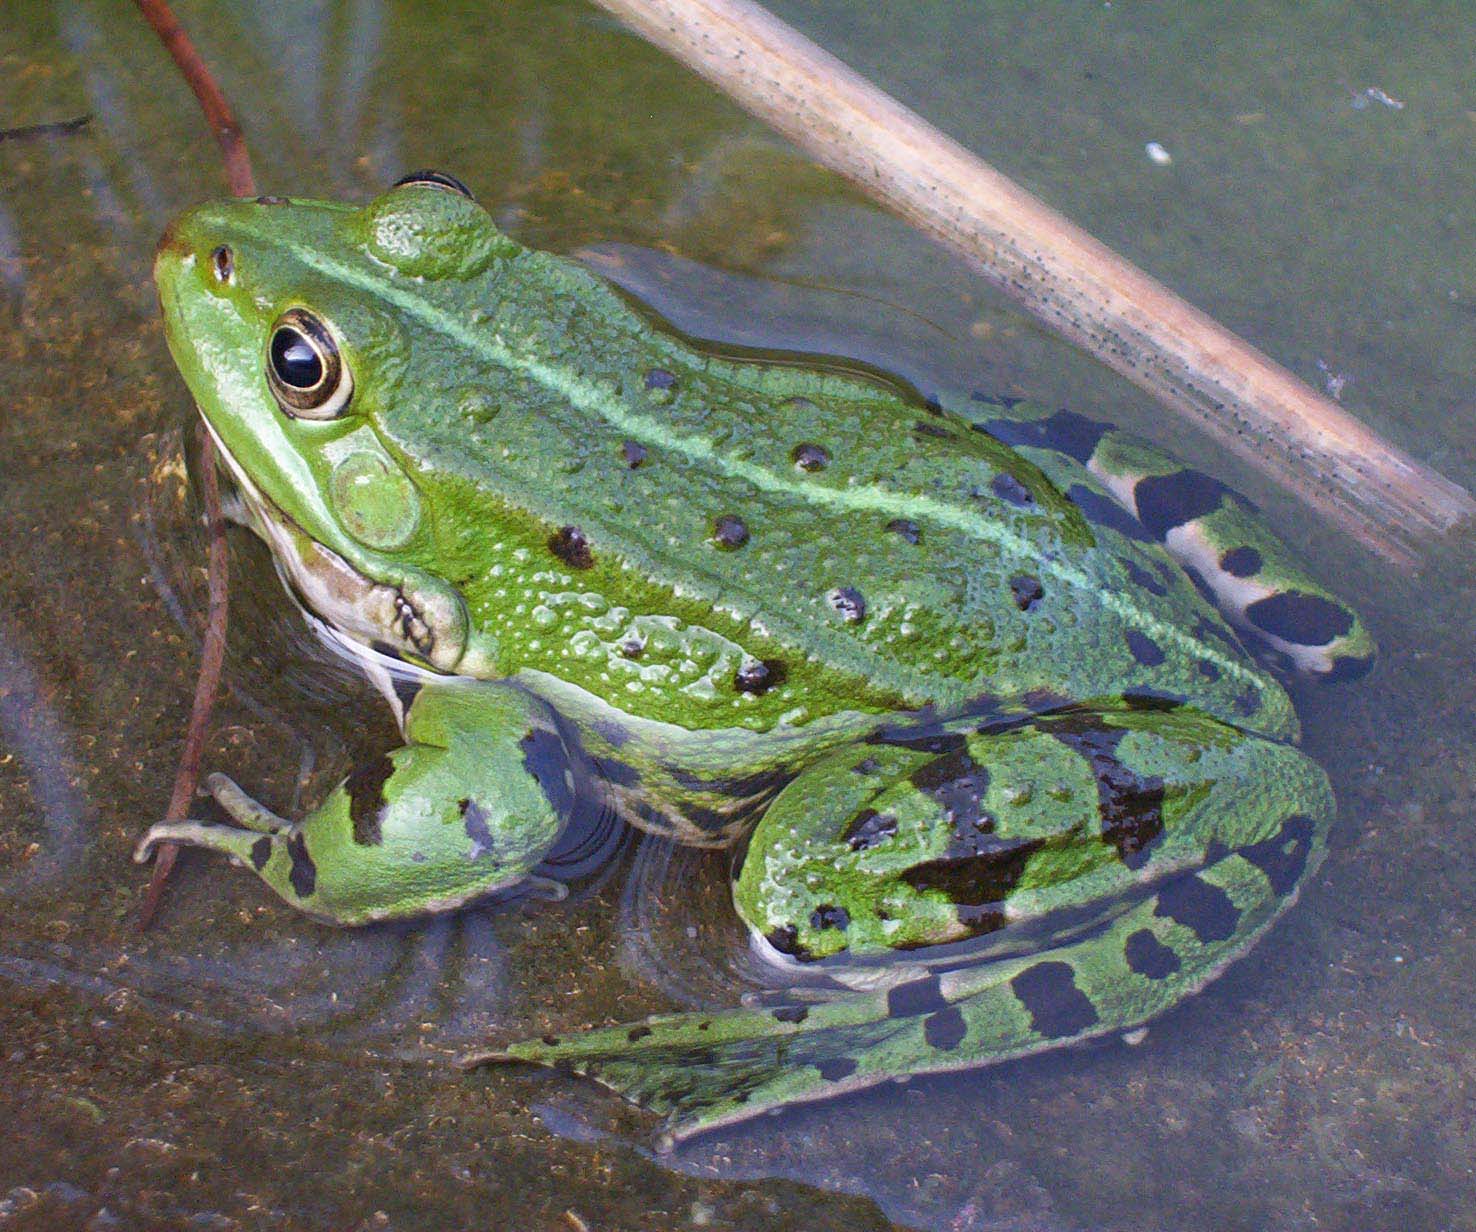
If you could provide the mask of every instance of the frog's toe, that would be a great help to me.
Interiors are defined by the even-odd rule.
[[[222,852],[238,860],[245,861],[252,858],[252,846],[264,836],[227,825],[190,820],[158,823],[149,829],[135,847],[133,858],[136,863],[147,863],[160,845],[165,843],[203,848]]]

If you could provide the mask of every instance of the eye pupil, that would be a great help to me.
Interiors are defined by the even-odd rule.
[[[310,390],[322,382],[324,371],[323,362],[317,350],[301,332],[289,325],[277,329],[272,338],[270,352],[272,365],[279,379],[286,385],[299,390]]]

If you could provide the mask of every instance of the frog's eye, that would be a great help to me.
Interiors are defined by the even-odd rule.
[[[429,169],[425,169],[408,173],[393,184],[392,189],[407,185],[427,185],[451,191],[469,199],[475,200],[471,191],[463,182],[447,173]]]
[[[318,317],[304,309],[294,308],[283,313],[273,328],[267,350],[267,381],[284,412],[289,416],[325,420],[339,416],[347,406],[353,391],[352,375],[342,360],[338,346],[326,324]]]

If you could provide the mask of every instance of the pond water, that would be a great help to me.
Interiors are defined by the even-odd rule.
[[[0,143],[0,974],[1,1095],[0,1228],[791,1229],[1476,1229],[1472,890],[1476,889],[1473,555],[1465,541],[1440,546],[1418,576],[1395,573],[1098,366],[1046,334],[931,245],[812,165],[708,88],[590,6],[518,0],[482,5],[179,3],[179,10],[241,116],[263,192],[364,200],[413,167],[455,172],[521,241],[585,258],[691,334],[749,346],[850,355],[928,388],[984,389],[1070,407],[1135,428],[1244,490],[1325,581],[1359,601],[1385,652],[1372,678],[1335,689],[1294,685],[1309,750],[1330,772],[1341,803],[1330,856],[1296,908],[1247,959],[1128,1048],[1118,1041],[791,1110],[655,1157],[652,1120],[593,1087],[546,1071],[454,1072],[448,1060],[474,1043],[732,999],[743,939],[727,903],[726,858],[631,836],[562,903],[526,898],[415,926],[336,932],[295,915],[219,860],[182,859],[156,928],[140,935],[133,917],[146,874],[128,860],[135,837],[165,809],[199,655],[205,546],[184,461],[193,408],[164,348],[149,271],[156,238],[176,211],[223,192],[218,158],[188,93],[131,7],[90,0],[9,0],[0,39],[0,128],[91,119]],[[773,9],[1095,233],[1454,480],[1476,486],[1475,102],[1468,67],[1476,20],[1468,3],[1356,4],[810,3]],[[289,812],[394,736],[377,698],[312,640],[284,599],[263,549],[233,531],[231,650],[206,760]]]

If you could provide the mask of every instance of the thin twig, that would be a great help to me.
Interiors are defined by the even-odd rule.
[[[25,125],[0,130],[0,142],[20,142],[75,135],[82,130],[91,122],[92,117],[89,113],[66,120]]]
[[[214,440],[207,430],[200,434],[197,462],[208,526],[208,615],[199,671],[188,725],[165,821],[184,819],[195,793],[208,724],[220,682],[225,652],[228,609],[228,572],[224,520],[221,515]],[[162,843],[157,850],[151,878],[142,898],[138,919],[139,929],[146,929],[153,920],[165,885],[178,856],[178,844]]]
[[[243,136],[228,102],[182,27],[164,0],[135,0],[138,9],[163,43],[192,90],[221,149],[230,191],[236,196],[251,197],[256,195],[254,178]]]
[[[208,614],[199,673],[166,821],[183,820],[195,794],[208,723],[219,688],[225,652],[228,605],[228,575],[224,522],[221,514],[214,440],[207,431],[200,438],[197,460],[208,532]],[[158,35],[191,88],[221,148],[231,193],[247,197],[256,195],[254,177],[241,131],[222,92],[164,0],[136,0],[137,7]],[[159,845],[151,877],[140,904],[138,927],[145,930],[153,919],[179,850],[175,843]]]
[[[1184,416],[1387,558],[1408,567],[1416,562],[1410,543],[1445,533],[1476,515],[1476,502],[1464,489],[1394,447],[1337,405],[1195,308],[750,0],[595,0],[811,154],[959,254],[985,277],[1050,326]]]

